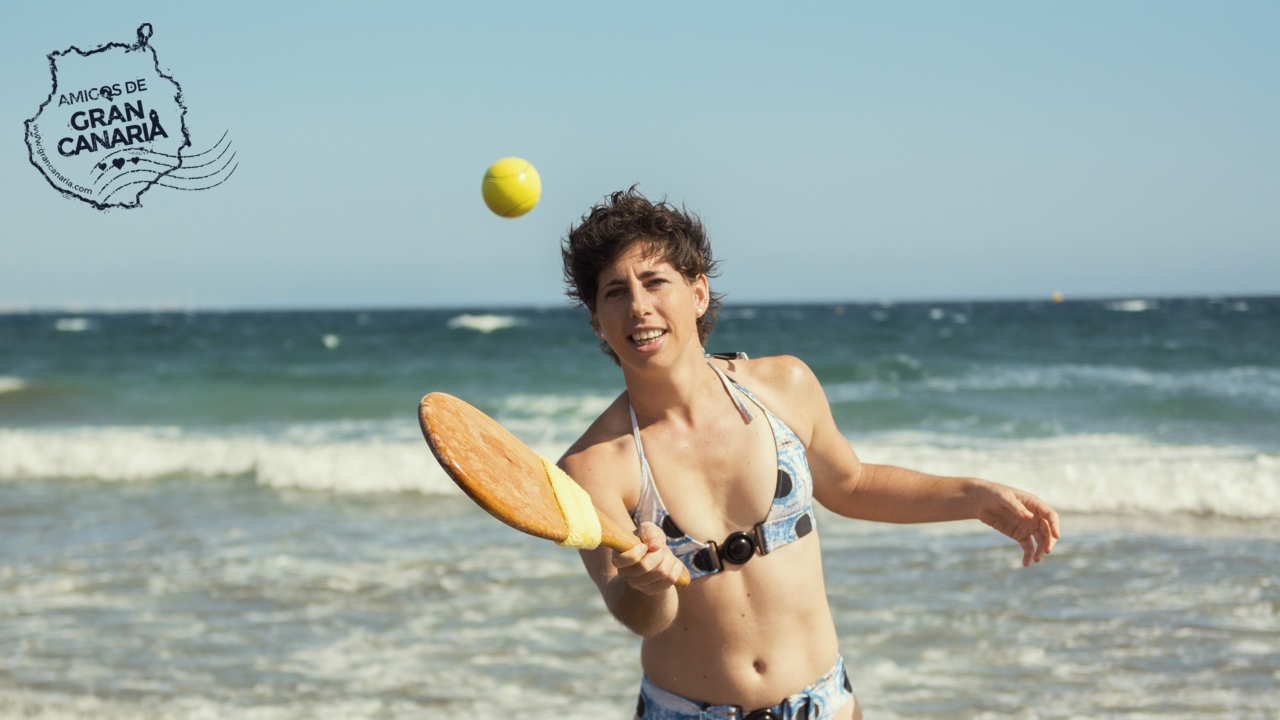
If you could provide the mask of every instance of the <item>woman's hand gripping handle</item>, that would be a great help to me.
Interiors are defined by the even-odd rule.
[[[673,586],[685,587],[691,582],[688,570],[667,546],[663,531],[651,522],[643,522],[636,531],[639,541],[628,549],[614,547],[613,564],[618,574],[632,589],[647,595],[658,595]]]

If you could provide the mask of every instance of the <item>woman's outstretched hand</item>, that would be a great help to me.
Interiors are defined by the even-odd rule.
[[[1050,553],[1060,536],[1059,514],[1035,494],[998,484],[983,481],[976,500],[975,516],[981,521],[1018,542],[1024,551],[1022,563],[1024,567],[1041,560],[1043,556]]]
[[[654,595],[665,591],[676,584],[682,574],[683,566],[667,546],[663,531],[651,522],[643,522],[636,532],[642,543],[623,553],[613,552],[613,563],[619,576],[633,589],[647,595]]]

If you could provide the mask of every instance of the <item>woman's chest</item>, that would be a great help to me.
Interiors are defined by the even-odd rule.
[[[766,518],[773,502],[778,480],[778,458],[774,435],[769,423],[763,416],[748,424],[722,426],[698,433],[674,431],[655,433],[653,440],[645,439],[646,455],[654,482],[668,512],[688,535],[695,538],[721,538],[734,531],[752,527]]]

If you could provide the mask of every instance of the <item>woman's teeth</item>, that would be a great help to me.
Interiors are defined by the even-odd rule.
[[[645,344],[646,342],[657,338],[664,334],[665,330],[647,330],[634,333],[630,336],[635,343],[639,345]]]

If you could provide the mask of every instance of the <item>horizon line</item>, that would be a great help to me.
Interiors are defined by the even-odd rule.
[[[558,304],[532,302],[484,304],[423,304],[277,305],[190,304],[181,302],[145,303],[69,303],[58,305],[43,305],[20,303],[0,303],[0,315],[69,313],[75,314],[211,313],[262,312],[372,312],[498,310],[526,309],[539,312],[580,309],[566,301]],[[1239,300],[1280,298],[1280,294],[1212,294],[1095,294],[1065,296],[1059,301],[1052,294],[1043,296],[982,296],[967,298],[878,298],[763,300],[756,301],[727,299],[723,307],[812,306],[878,306],[893,305],[1031,302],[1055,303],[1094,302],[1133,300],[1165,301],[1198,299],[1207,300]]]

